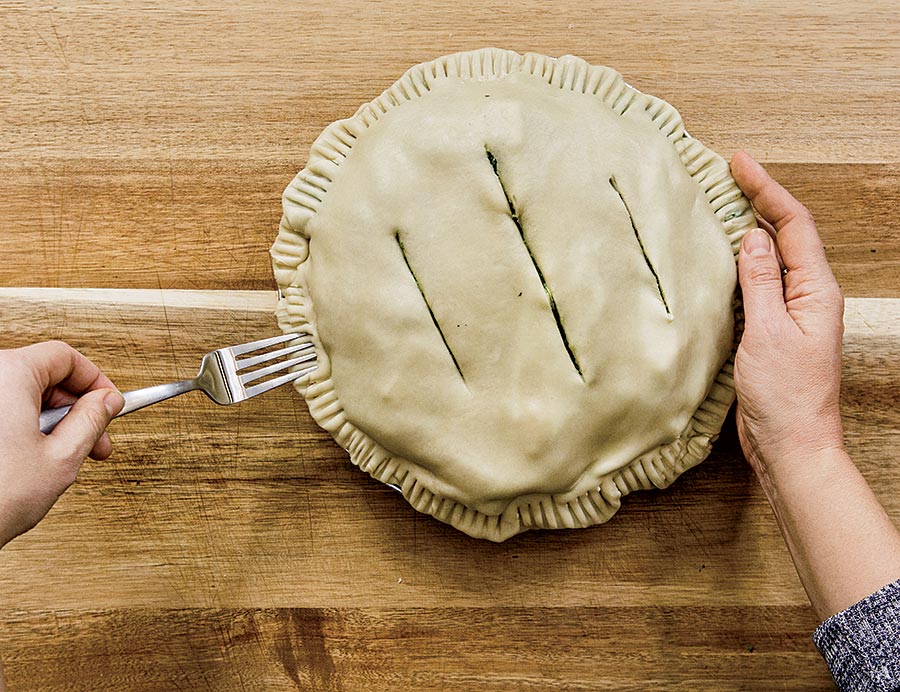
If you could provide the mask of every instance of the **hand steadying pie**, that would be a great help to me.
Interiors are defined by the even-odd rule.
[[[900,534],[844,448],[839,407],[843,297],[828,264],[811,213],[772,178],[751,157],[741,151],[731,159],[732,174],[757,211],[766,230],[753,230],[743,237],[739,259],[739,275],[746,317],[744,334],[735,359],[738,432],[745,455],[756,472],[812,606],[820,619],[830,618],[815,632],[813,639],[827,659],[840,690],[861,689],[862,681],[898,679],[896,633],[900,625],[900,580]]]
[[[823,451],[843,448],[839,403],[843,297],[829,266],[813,218],[807,209],[776,182],[747,153],[736,153],[731,164],[732,174],[772,232],[757,229],[745,235],[739,257],[739,273],[746,319],[745,330],[735,359],[735,380],[738,398],[737,423],[741,443],[749,461],[764,478],[770,465],[814,457]],[[776,248],[787,271],[782,275]]]

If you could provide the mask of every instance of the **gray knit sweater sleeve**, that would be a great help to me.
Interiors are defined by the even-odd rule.
[[[813,640],[823,656],[840,692],[900,692],[900,580],[890,584],[845,610],[834,615],[821,624],[813,634]]]

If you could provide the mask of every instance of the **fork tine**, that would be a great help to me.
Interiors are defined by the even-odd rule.
[[[252,342],[232,346],[229,350],[235,355],[240,355],[254,351],[283,343],[309,335],[298,333],[292,333],[279,336],[267,338]]]
[[[279,362],[272,365],[255,370],[240,376],[240,380],[243,385],[254,381],[266,376],[289,368],[302,363],[315,360],[317,354],[312,353]]]
[[[250,357],[236,360],[235,366],[237,370],[242,370],[255,365],[300,351],[309,349],[314,346],[310,341],[302,344],[288,347],[274,351],[264,353],[260,355]]]
[[[315,366],[295,372],[292,372],[252,386],[245,389],[246,396],[250,398],[292,381],[299,379],[313,372],[317,368]]]

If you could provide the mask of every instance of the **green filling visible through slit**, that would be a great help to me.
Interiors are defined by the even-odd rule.
[[[394,236],[404,261],[419,291],[428,312],[435,327],[438,332],[447,351],[461,379],[465,382],[465,378],[440,326],[432,309],[427,299],[417,276],[412,268],[403,243],[400,237],[399,231],[395,231]]]
[[[632,229],[646,264],[655,279],[659,295],[665,309],[667,316],[671,319],[673,316],[666,299],[661,282],[660,278],[649,258],[639,233],[632,213],[620,190],[614,177],[609,177],[609,183],[614,190],[618,195],[629,217]]]
[[[583,380],[583,373],[567,338],[559,311],[550,288],[527,241],[524,229],[516,211],[514,204],[504,184],[499,172],[498,161],[489,149],[485,146],[486,155],[500,186],[506,200],[510,215],[518,231],[520,238],[528,253],[540,281],[547,296],[550,308],[556,323],[559,334],[571,362],[578,374]]]

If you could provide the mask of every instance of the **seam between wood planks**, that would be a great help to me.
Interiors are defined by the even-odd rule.
[[[106,304],[124,306],[157,306],[171,308],[218,310],[239,310],[266,313],[273,313],[277,303],[276,291],[252,290],[214,290],[208,291],[172,289],[49,288],[44,287],[0,287],[0,301],[28,303]],[[844,322],[848,332],[900,336],[900,298],[846,298],[845,303]]]
[[[244,310],[273,313],[278,300],[276,291],[252,290],[213,290],[207,291],[175,289],[132,289],[76,288],[10,287],[0,289],[0,300],[40,303],[44,302],[76,304],[105,304],[127,306],[164,306],[168,308],[189,308],[213,310]]]

